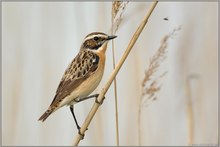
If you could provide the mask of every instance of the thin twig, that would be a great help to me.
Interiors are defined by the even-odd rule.
[[[125,6],[127,5],[123,4],[126,2],[114,0],[112,3],[112,13],[111,22],[112,20],[111,33],[113,35],[115,35],[116,32],[118,27],[119,27],[120,22],[118,21],[117,20],[119,19],[116,19],[115,23],[119,23],[116,25],[117,27],[116,29],[114,23],[115,18],[118,14],[119,11],[120,15],[119,17],[121,21],[123,19],[121,19],[123,11],[121,10],[125,10]],[[115,77],[114,82],[114,88],[115,104],[115,116],[116,132],[116,145],[119,146],[119,128],[118,123],[119,125],[118,120],[118,104],[117,87],[117,81]],[[115,49],[114,40],[112,40],[112,53],[113,57],[112,55],[113,61],[113,69],[115,69]]]
[[[117,99],[118,101],[117,92],[117,83],[116,78],[115,76],[114,83],[114,87],[115,101],[115,112],[116,126],[116,143],[118,147],[119,145],[119,133],[118,118],[118,104]],[[115,69],[115,55],[114,46],[114,42],[112,39],[112,47],[113,61],[113,69]]]
[[[137,29],[129,43],[129,44],[123,55],[120,60],[116,67],[112,72],[108,80],[105,85],[102,89],[97,99],[99,102],[103,101],[105,95],[109,88],[116,76],[126,59],[134,45],[140,35],[146,24],[147,23],[150,16],[156,6],[158,2],[159,1],[155,1],[151,4],[150,8],[147,13],[143,20]],[[98,109],[100,105],[98,103],[94,103],[93,106],[90,111],[80,130],[81,133],[84,134],[88,127],[95,114]],[[82,135],[78,134],[77,134],[74,140],[73,146],[77,146],[82,138]]]

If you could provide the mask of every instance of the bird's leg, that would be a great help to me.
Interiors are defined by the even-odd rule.
[[[76,102],[80,102],[91,98],[96,97],[96,98],[95,102],[100,105],[102,104],[105,98],[105,96],[101,102],[100,103],[97,99],[99,95],[100,94],[94,94],[87,97],[85,97],[78,99],[73,100]]]
[[[76,117],[74,113],[74,108],[72,104],[70,107],[70,110],[73,116],[75,122],[78,130],[80,129],[80,125],[79,127]]]
[[[74,113],[74,108],[72,104],[70,107],[70,110],[73,116],[75,122],[78,130],[78,134],[82,136],[82,140],[84,137],[84,133],[83,135],[80,131],[80,126],[78,124],[76,117]]]
[[[105,98],[105,96],[101,102],[100,103],[97,99],[99,95],[100,94],[94,94],[92,95],[91,95],[87,97],[79,98],[73,100],[76,102],[80,102],[91,98],[96,97],[96,98],[95,102],[100,105],[102,104]]]
[[[77,99],[73,100],[76,102],[80,102],[91,98],[98,97],[99,94],[92,94],[94,95],[90,95],[90,96]]]

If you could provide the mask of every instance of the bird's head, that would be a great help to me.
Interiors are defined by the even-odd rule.
[[[95,32],[88,34],[85,38],[82,44],[81,49],[81,50],[88,49],[86,50],[100,51],[104,51],[105,53],[105,49],[106,51],[108,41],[113,39],[117,37],[118,36],[110,36],[104,33],[100,32]]]

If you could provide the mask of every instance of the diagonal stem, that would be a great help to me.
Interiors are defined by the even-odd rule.
[[[126,59],[130,52],[137,40],[145,26],[148,21],[149,18],[151,14],[156,6],[158,2],[159,1],[155,1],[151,4],[150,8],[147,13],[145,17],[134,34],[131,40],[130,41],[128,46],[124,53],[119,62],[115,68],[112,72],[108,80],[105,85],[102,89],[97,99],[98,101],[102,101],[105,95],[109,88],[116,76]],[[80,130],[81,133],[84,134],[94,116],[100,105],[96,103],[94,103],[92,108],[91,109],[89,113]],[[78,134],[77,134],[74,141],[73,145],[76,146],[77,146],[82,138],[82,136]]]

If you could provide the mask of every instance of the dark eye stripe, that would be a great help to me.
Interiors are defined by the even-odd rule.
[[[99,37],[95,36],[97,37],[94,37],[94,40],[97,41],[99,40]]]
[[[96,50],[101,47],[104,42],[105,38],[101,38],[96,36],[95,37],[85,41],[83,44],[83,47],[86,48],[93,50]],[[94,39],[99,39],[97,41]]]
[[[89,49],[96,50],[103,45],[101,44],[94,46]]]

